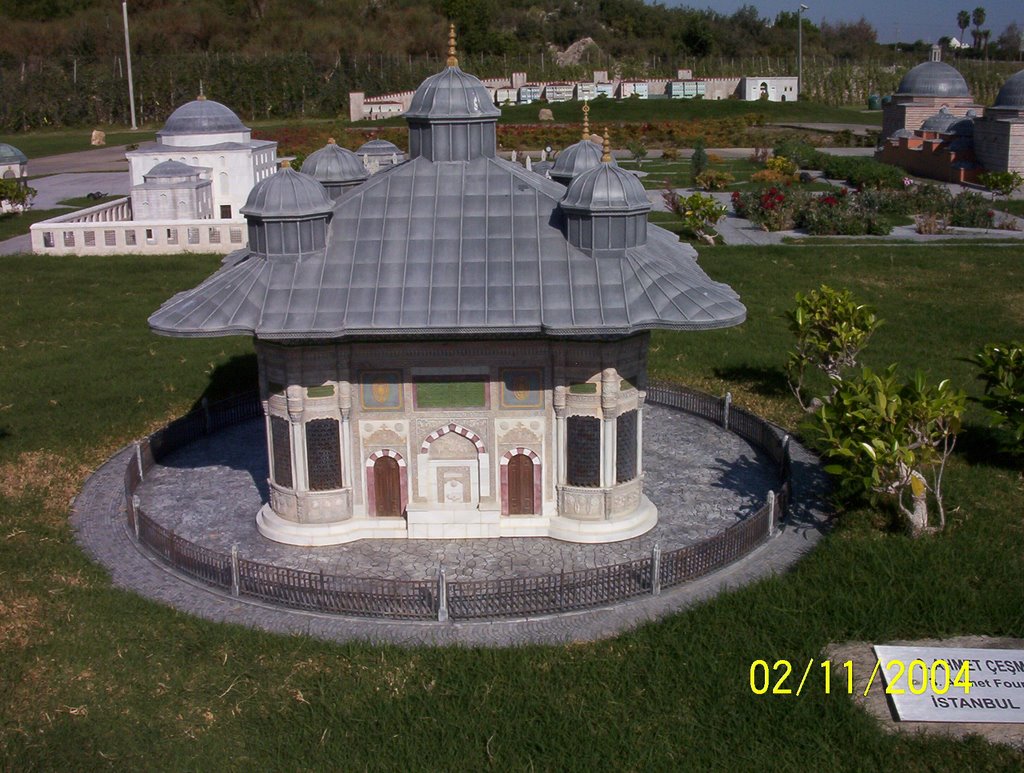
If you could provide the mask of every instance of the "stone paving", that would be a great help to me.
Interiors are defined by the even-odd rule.
[[[644,430],[645,493],[659,508],[659,524],[645,535],[621,542],[597,545],[575,544],[547,538],[506,538],[483,540],[362,540],[344,545],[310,548],[277,544],[258,534],[254,515],[267,499],[267,465],[263,421],[249,421],[179,450],[150,471],[137,493],[147,515],[188,540],[225,553],[236,543],[241,557],[275,565],[344,576],[420,579],[435,577],[442,562],[450,580],[485,579],[540,575],[609,565],[649,556],[655,543],[665,552],[709,538],[762,507],[770,489],[780,487],[777,472],[769,459],[738,436],[698,417],[667,407],[649,404],[645,409]]]

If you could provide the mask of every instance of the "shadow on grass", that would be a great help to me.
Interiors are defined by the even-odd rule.
[[[258,385],[258,374],[257,361],[255,353],[234,356],[226,362],[216,367],[210,377],[209,382],[200,399],[193,404],[192,410],[200,409],[203,398],[212,403],[225,398],[255,390]]]
[[[964,425],[958,436],[955,452],[970,465],[987,465],[1018,472],[1024,469],[1024,456],[1013,452],[1018,449],[1007,432],[989,426],[970,423]]]
[[[716,377],[728,383],[741,383],[746,385],[756,394],[766,397],[785,397],[791,394],[784,371],[780,367],[770,366],[757,367],[746,365],[715,368],[713,372]]]

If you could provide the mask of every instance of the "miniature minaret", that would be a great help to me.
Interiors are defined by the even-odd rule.
[[[584,100],[584,104],[582,109],[583,113],[583,117],[582,140],[590,140],[589,117],[590,110],[588,102]]]
[[[606,127],[604,131],[603,140],[603,147],[602,162],[607,164],[612,162],[612,158],[608,127]]]
[[[447,67],[458,67],[458,60],[456,54],[456,43],[455,28],[454,24],[449,24],[448,48]]]

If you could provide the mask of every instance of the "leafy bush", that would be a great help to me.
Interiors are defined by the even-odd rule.
[[[798,211],[807,206],[810,198],[807,193],[796,189],[785,189],[774,185],[765,189],[743,192],[733,192],[731,202],[737,215],[745,217],[769,232],[794,228]]]
[[[855,367],[860,353],[875,331],[883,323],[877,317],[873,308],[856,300],[850,291],[833,289],[827,285],[805,295],[797,292],[795,308],[785,314],[791,330],[796,339],[796,346],[789,354],[786,366],[787,381],[799,403],[806,410],[813,403],[804,396],[804,384],[809,368],[824,375],[832,383],[832,394],[836,391],[845,371]]]
[[[798,165],[784,156],[774,156],[765,161],[765,169],[771,171],[790,176],[795,175],[798,169]]]
[[[876,374],[866,367],[856,378],[839,381],[810,424],[816,445],[827,463],[825,470],[838,479],[838,493],[845,498],[881,497],[895,505],[917,535],[929,529],[928,503],[929,497],[936,505],[940,529],[945,523],[942,486],[944,469],[953,449],[967,399],[964,392],[952,388],[947,379],[934,386],[928,385],[920,372],[910,381],[901,382],[896,375],[896,365]]]
[[[677,148],[671,147],[667,147],[662,150],[662,159],[669,161],[673,161],[677,160],[679,156],[679,152]]]
[[[864,157],[844,157],[821,154],[821,168],[826,176],[833,179],[840,179],[857,188],[874,189],[903,189],[903,173],[899,168]]]
[[[981,174],[978,178],[982,185],[989,189],[995,194],[1005,197],[1009,197],[1014,191],[1024,185],[1024,176],[1017,172],[1005,171],[1007,172],[986,172]]]
[[[791,160],[800,168],[821,169],[826,156],[811,144],[804,141],[792,139],[786,139],[777,143],[772,150],[773,156],[781,156]]]
[[[864,206],[859,196],[829,193],[812,199],[807,206],[798,213],[796,225],[813,235],[887,235],[891,229],[888,223],[883,220],[879,213]]]
[[[35,196],[37,191],[15,179],[0,179],[0,200],[4,207],[19,213],[31,207],[31,201]]]
[[[661,194],[668,210],[680,217],[685,232],[694,237],[713,245],[715,237],[714,227],[725,214],[726,208],[710,196],[705,196],[699,193],[694,193],[684,198],[680,196],[669,184]]]
[[[792,184],[795,180],[794,174],[788,174],[769,169],[763,169],[751,174],[750,179],[751,182],[760,183],[767,185],[782,186]]]
[[[992,412],[992,424],[1006,428],[1016,442],[1013,450],[1020,455],[1024,450],[1021,444],[1024,440],[1024,340],[987,344],[970,359],[980,368],[977,378],[985,383],[984,394],[977,401]]]
[[[692,155],[690,160],[691,170],[691,181],[696,184],[697,178],[708,168],[708,161],[704,139],[701,137],[694,142]]]
[[[700,174],[696,179],[697,186],[706,191],[714,191],[723,190],[735,180],[734,176],[730,173],[713,169],[709,169]]]
[[[981,195],[973,192],[964,192],[953,198],[950,205],[948,221],[951,226],[978,228],[988,228],[992,226],[995,213],[990,207],[990,203]]]

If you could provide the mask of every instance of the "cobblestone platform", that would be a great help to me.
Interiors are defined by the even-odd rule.
[[[79,543],[92,558],[107,567],[114,585],[209,620],[236,623],[279,633],[308,635],[330,640],[406,645],[457,645],[506,646],[531,643],[564,643],[605,638],[648,621],[652,621],[734,587],[782,572],[814,547],[828,527],[829,515],[826,505],[827,480],[816,458],[795,442],[791,445],[793,501],[776,535],[742,559],[698,580],[611,606],[558,615],[490,621],[451,621],[444,623],[364,619],[316,613],[267,605],[253,599],[236,597],[178,575],[137,543],[126,527],[123,487],[124,468],[132,460],[132,447],[121,450],[89,478],[74,504],[71,521]],[[739,462],[742,456],[751,462],[756,456],[749,447],[730,463],[720,447],[707,466],[719,472],[705,481],[714,488],[731,489],[738,503],[747,499],[748,513],[760,500],[762,493],[751,484],[749,491],[737,481],[750,479]],[[652,470],[651,491],[672,490],[671,478],[656,479],[658,450],[647,447]],[[207,463],[232,469],[229,458],[208,455],[217,445],[203,440],[187,452],[207,451]],[[682,475],[685,458],[674,454],[671,442],[665,449],[671,475]],[[257,480],[265,480],[265,472],[240,467],[258,493]],[[661,433],[661,422],[652,421],[645,425],[645,436]],[[716,432],[717,428],[692,417],[686,417]],[[642,541],[632,546],[643,553]],[[622,550],[633,540],[618,545]]]
[[[656,542],[666,552],[706,539],[751,514],[764,504],[769,490],[779,488],[779,475],[768,458],[741,438],[705,420],[668,407],[650,405],[645,409],[644,432],[645,493],[659,508],[659,524],[648,533],[633,539],[607,544],[575,544],[548,538],[506,538],[482,540],[366,540],[330,547],[299,547],[274,543],[258,533],[253,518],[266,499],[267,464],[263,421],[251,421],[228,429],[174,453],[150,471],[138,492],[145,514],[190,541],[225,553],[238,544],[239,556],[264,563],[338,575],[412,580],[435,577],[442,562],[450,580],[502,578],[548,574],[605,566],[648,556]]]

